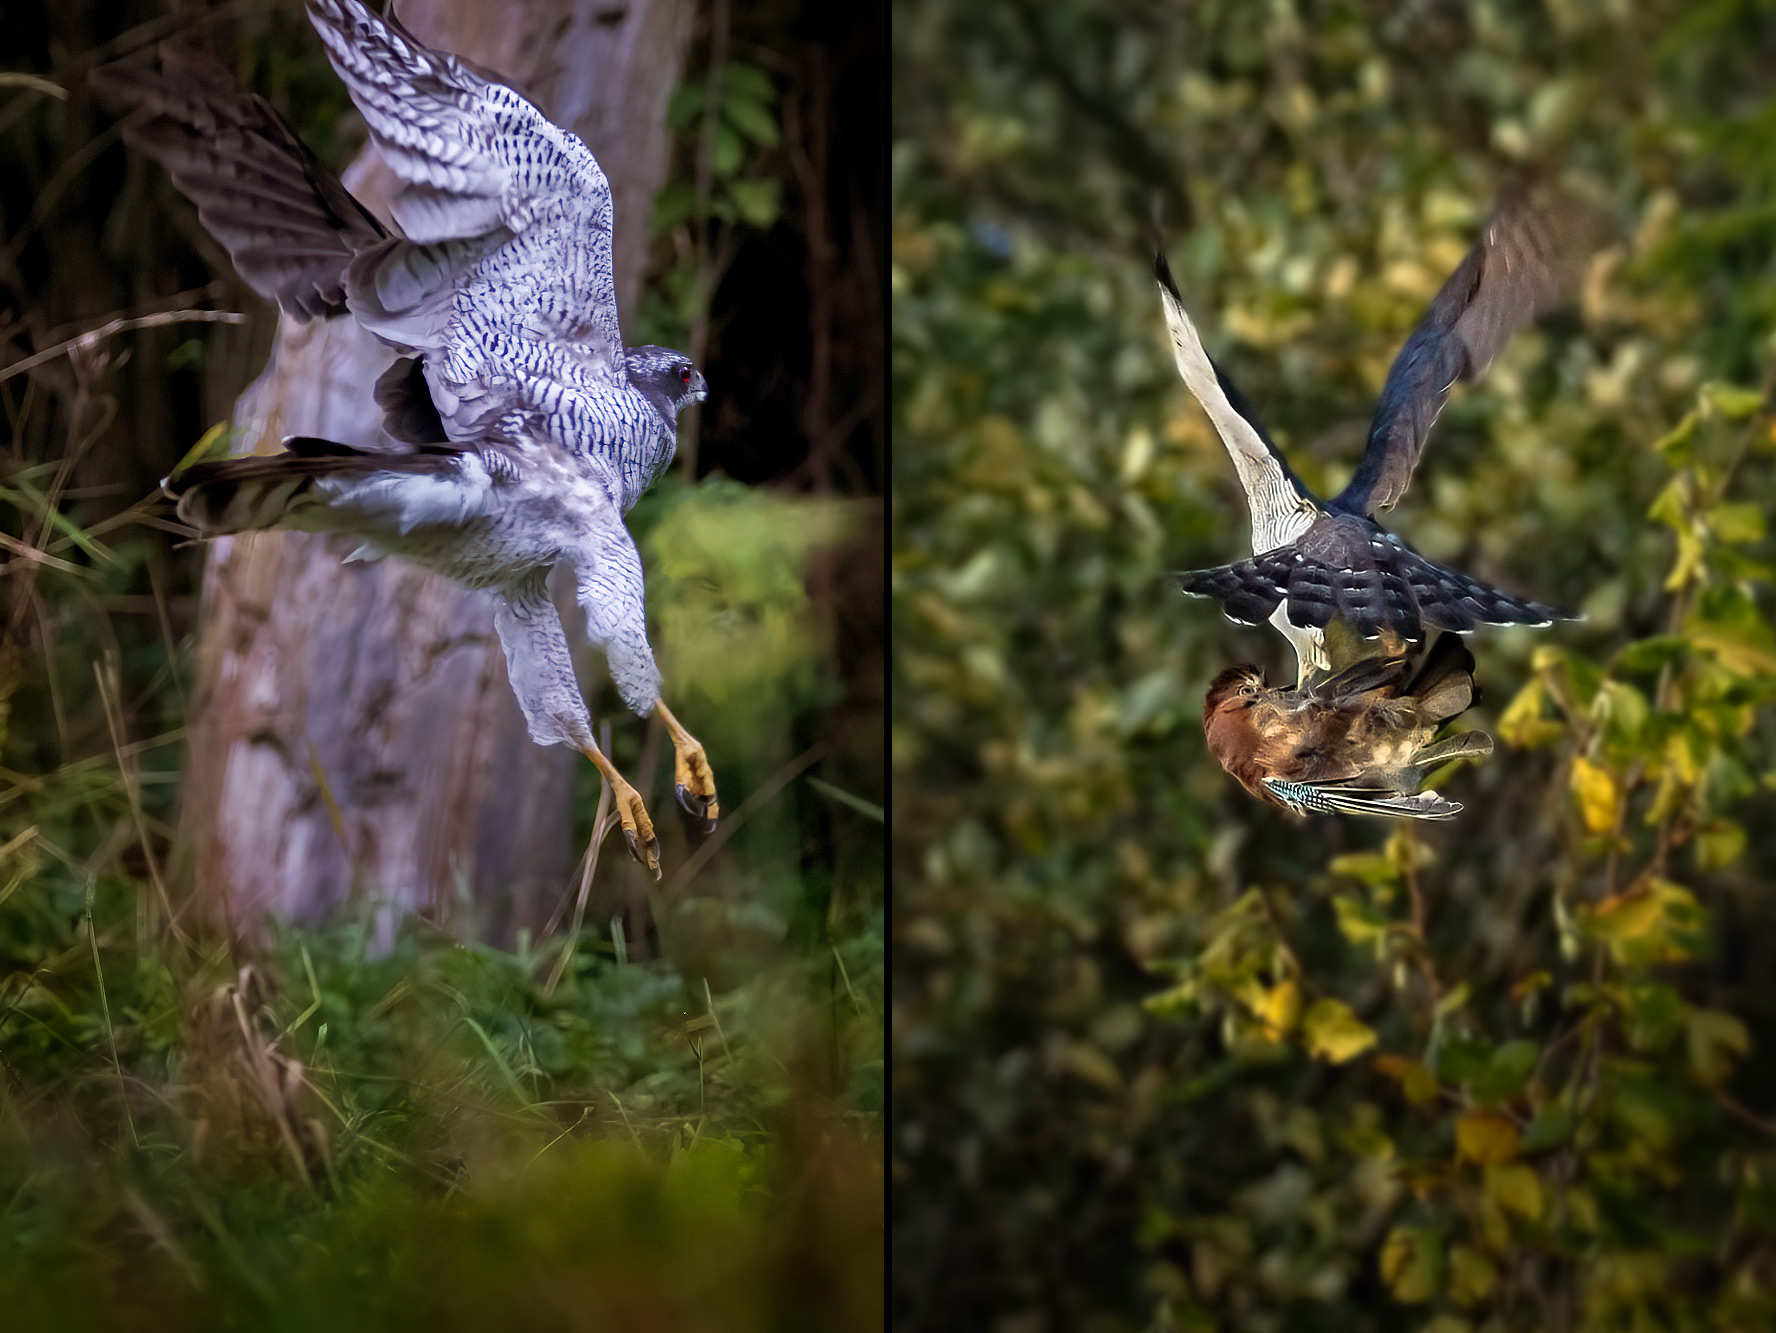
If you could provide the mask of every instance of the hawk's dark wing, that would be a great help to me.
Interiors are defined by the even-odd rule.
[[[122,130],[125,141],[162,165],[180,190],[197,205],[201,223],[227,250],[237,271],[251,288],[296,319],[335,316],[346,310],[345,273],[354,255],[388,236],[385,229],[312,154],[286,120],[264,99],[242,88],[217,60],[199,49],[163,42],[150,60],[131,60],[94,69],[87,77],[104,103],[127,116]]]
[[[1384,386],[1362,460],[1346,488],[1327,507],[1364,516],[1393,507],[1405,490],[1430,432],[1456,381],[1478,378],[1515,333],[1568,296],[1584,261],[1603,241],[1608,231],[1600,214],[1567,194],[1521,189],[1504,196],[1476,244],[1445,283],[1395,361]]]

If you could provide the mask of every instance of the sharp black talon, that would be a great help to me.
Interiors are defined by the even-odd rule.
[[[706,834],[714,829],[716,822],[715,816],[710,813],[711,807],[715,805],[715,798],[711,796],[702,796],[692,792],[685,785],[676,785],[676,794],[678,802],[697,824],[699,832]]]
[[[651,838],[643,845],[632,830],[626,827],[622,830],[631,857],[645,868],[651,870],[656,880],[661,878],[659,847],[658,838]]]

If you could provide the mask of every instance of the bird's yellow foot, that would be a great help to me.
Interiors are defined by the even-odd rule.
[[[662,701],[655,705],[669,732],[675,751],[675,779],[677,799],[683,808],[703,825],[704,832],[714,827],[719,811],[715,782],[702,744],[681,725]]]
[[[594,764],[611,788],[615,809],[619,817],[628,849],[632,857],[659,879],[661,875],[659,845],[652,821],[638,791],[622,777],[610,760],[594,746],[583,751]]]

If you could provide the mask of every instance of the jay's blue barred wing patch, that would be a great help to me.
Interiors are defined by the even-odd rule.
[[[1265,778],[1264,786],[1295,813],[1329,815],[1342,814],[1427,820],[1440,820],[1454,817],[1465,807],[1460,803],[1447,800],[1431,790],[1411,794],[1344,786],[1325,786]]]

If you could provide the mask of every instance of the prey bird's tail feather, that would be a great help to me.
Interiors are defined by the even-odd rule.
[[[1433,790],[1407,794],[1385,789],[1359,787],[1345,784],[1313,784],[1266,777],[1264,786],[1296,813],[1343,814],[1433,820],[1449,819],[1464,809],[1460,803],[1446,800]]]
[[[1406,690],[1406,695],[1416,702],[1424,719],[1433,724],[1439,724],[1460,715],[1479,701],[1480,691],[1474,679],[1475,658],[1464,642],[1454,634],[1444,632],[1434,641],[1417,673]]]
[[[313,437],[293,437],[285,441],[287,452],[273,455],[254,455],[198,463],[162,480],[162,491],[177,502],[177,517],[206,537],[285,527],[325,530],[324,513],[330,501],[324,483],[402,473],[435,473],[456,467],[452,456],[438,452],[392,453],[371,452]]]
[[[1370,657],[1357,661],[1312,688],[1313,696],[1334,702],[1354,701],[1360,696],[1380,691],[1395,692],[1405,683],[1410,671],[1410,664],[1405,657]]]

